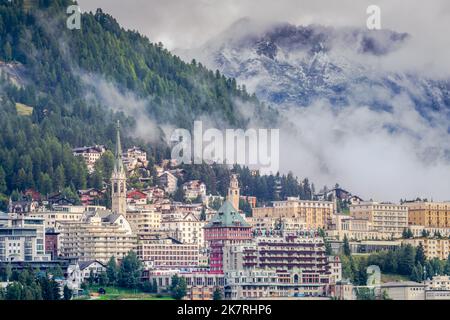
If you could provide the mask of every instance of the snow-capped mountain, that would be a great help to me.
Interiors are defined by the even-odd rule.
[[[426,193],[430,185],[439,186],[435,197],[448,200],[449,182],[440,178],[449,174],[450,162],[450,82],[445,75],[445,68],[429,68],[429,58],[436,53],[428,51],[426,60],[410,51],[419,49],[421,54],[428,49],[420,47],[422,42],[412,34],[384,30],[372,31],[352,27],[296,26],[285,23],[261,24],[249,19],[242,19],[197,49],[175,52],[186,60],[194,59],[212,69],[217,69],[227,76],[233,77],[250,92],[280,111],[280,167],[282,171],[292,170],[297,175],[310,177],[319,184],[329,184],[337,181],[366,198],[395,201],[402,197],[413,198]]]
[[[389,102],[392,97],[405,93],[416,105],[418,110],[425,115],[427,110],[432,110],[448,113],[450,106],[449,82],[423,77],[409,71],[394,71],[382,66],[384,60],[407,44],[411,36],[407,34],[387,30],[371,31],[366,29],[325,27],[317,25],[303,26],[296,26],[285,23],[262,25],[245,18],[236,22],[227,30],[198,49],[176,53],[187,59],[194,58],[214,69],[218,69],[227,76],[236,78],[239,83],[245,85],[248,91],[255,92],[260,99],[273,105],[288,105],[307,106],[317,99],[327,99],[335,106],[354,104],[367,106],[377,109],[388,110],[392,107]]]

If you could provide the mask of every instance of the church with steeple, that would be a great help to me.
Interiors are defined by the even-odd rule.
[[[122,158],[122,151],[120,135],[120,123],[118,120],[117,125],[117,130],[116,145],[114,167],[111,179],[111,188],[112,210],[114,213],[125,215],[126,213],[126,206],[127,208],[126,197],[127,192],[126,185],[126,175]]]

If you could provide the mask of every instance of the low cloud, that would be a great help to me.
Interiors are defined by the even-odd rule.
[[[338,110],[326,101],[317,101],[307,108],[289,107],[282,112],[284,119],[281,129],[281,167],[286,170],[290,167],[298,176],[310,176],[316,184],[317,189],[324,185],[333,186],[335,181],[366,199],[372,198],[381,201],[397,201],[401,198],[412,199],[418,197],[439,200],[450,200],[450,136],[448,132],[448,123],[434,113],[435,123],[432,125],[417,112],[412,101],[407,96],[398,96],[391,102],[394,107],[392,112],[384,111],[376,111],[360,105],[349,105]]]
[[[138,137],[147,142],[154,143],[159,142],[165,129],[168,130],[167,126],[160,127],[157,122],[149,116],[148,108],[151,104],[151,100],[142,99],[138,98],[133,92],[125,90],[121,90],[118,86],[98,75],[82,73],[81,75],[81,79],[88,89],[86,97],[88,101],[94,102],[98,102],[104,106],[116,112],[122,112],[126,115],[134,118],[136,122],[136,126],[134,129],[133,135]]]

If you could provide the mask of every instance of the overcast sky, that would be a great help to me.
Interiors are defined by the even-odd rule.
[[[221,31],[241,17],[249,17],[260,20],[270,20],[290,22],[296,24],[304,24],[317,23],[335,26],[349,25],[365,27],[367,18],[366,9],[371,4],[379,5],[382,11],[382,27],[419,35],[426,35],[429,41],[445,40],[450,41],[448,34],[450,27],[450,0],[410,0],[406,1],[392,0],[302,0],[153,0],[79,0],[82,11],[90,11],[100,7],[117,18],[121,24],[129,28],[138,30],[146,35],[153,41],[162,41],[168,49],[195,47]]]

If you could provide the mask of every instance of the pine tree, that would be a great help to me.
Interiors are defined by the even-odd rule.
[[[411,273],[410,278],[413,281],[417,282],[421,282],[422,278],[421,274],[419,272],[417,267],[415,266],[414,266]]]
[[[403,275],[410,275],[415,264],[415,255],[414,248],[410,245],[405,245],[407,246],[403,246],[400,250],[400,254],[398,264],[398,272]]]
[[[6,41],[3,47],[3,54],[6,61],[11,61],[12,59],[12,49],[11,45],[9,41]]]
[[[343,244],[343,254],[346,256],[351,256],[351,251],[348,239],[346,235],[344,235]]]
[[[63,296],[64,300],[71,300],[72,298],[73,293],[71,289],[69,289],[67,285],[65,285],[63,291]]]
[[[424,265],[426,260],[426,258],[423,245],[420,243],[416,250],[415,261],[416,264],[419,263],[422,265]]]
[[[220,288],[216,288],[214,291],[213,296],[213,300],[223,300],[223,296],[222,291]]]
[[[153,291],[153,293],[158,293],[158,286],[156,280],[157,279],[153,279],[152,287]]]
[[[0,193],[5,193],[7,190],[6,180],[5,172],[2,166],[0,166]]]
[[[118,282],[119,286],[126,288],[134,289],[138,288],[140,282],[142,266],[141,262],[134,251],[130,251],[127,256],[125,256],[121,262],[118,275]]]
[[[61,191],[65,188],[66,184],[66,180],[64,171],[64,167],[61,165],[59,165],[56,170],[54,180],[54,189],[60,191]]]
[[[114,256],[113,256],[108,260],[106,271],[108,279],[108,283],[113,286],[117,284],[118,274],[119,270],[117,265],[116,260]]]
[[[171,296],[176,300],[181,300],[186,296],[187,292],[187,287],[185,279],[175,274],[172,278],[170,290]]]
[[[449,254],[446,261],[444,269],[444,273],[449,276],[450,276],[450,254]]]

